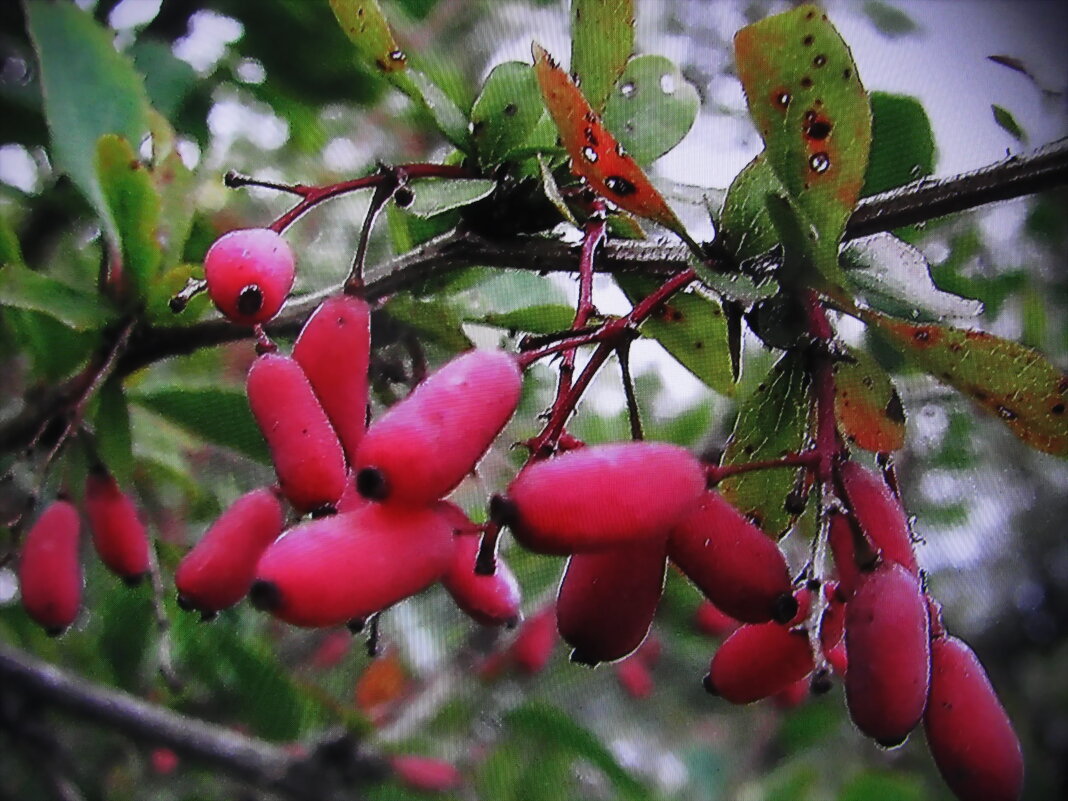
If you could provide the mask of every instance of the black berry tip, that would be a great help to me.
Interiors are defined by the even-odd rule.
[[[366,467],[358,471],[356,477],[356,488],[360,495],[371,500],[381,501],[386,499],[389,494],[389,483],[381,470],[375,467]]]
[[[147,576],[147,573],[143,572],[142,573],[126,575],[121,577],[122,582],[128,587],[135,587],[140,585],[144,581]]]
[[[257,580],[253,584],[250,590],[249,595],[250,601],[255,608],[262,611],[272,611],[280,607],[282,603],[282,596],[281,592],[275,583],[265,580]]]
[[[569,659],[571,663],[584,666],[590,668],[594,668],[598,666],[601,661],[589,655],[584,653],[577,649],[573,649],[570,655]]]
[[[194,610],[195,606],[192,600],[180,593],[178,593],[176,599],[176,603],[181,610],[188,612]]]
[[[217,616],[219,612],[212,610],[205,610],[200,612],[200,617],[199,622],[203,623],[207,623],[213,621]]]
[[[517,504],[505,495],[499,494],[495,494],[490,498],[489,509],[489,514],[490,520],[498,525],[512,527],[517,521],[519,516]]]
[[[881,748],[889,750],[895,749],[901,747],[908,739],[908,734],[906,734],[899,738],[876,738],[876,742]]]
[[[820,669],[813,674],[810,683],[810,692],[814,695],[823,695],[831,691],[833,684],[829,671],[826,669]]]
[[[347,629],[353,634],[358,634],[362,632],[366,625],[366,619],[362,618],[353,618],[346,623]]]
[[[702,679],[702,686],[707,693],[714,696],[718,696],[719,694],[713,682],[710,674],[706,674]]]
[[[784,593],[776,598],[773,603],[772,618],[775,622],[782,624],[788,623],[797,614],[798,608],[798,603],[792,594]]]
[[[62,635],[66,630],[66,626],[49,626],[44,629],[47,636],[52,638],[56,638]]]
[[[241,315],[250,316],[256,314],[262,308],[264,300],[263,292],[258,285],[250,284],[241,289],[238,295],[236,305],[237,310]]]

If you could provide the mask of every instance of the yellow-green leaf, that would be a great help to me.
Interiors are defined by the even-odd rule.
[[[610,92],[623,70],[634,49],[634,29],[635,17],[634,0],[571,0],[571,70],[578,79],[581,90],[593,109],[602,112]]]
[[[835,403],[836,418],[840,432],[849,441],[866,450],[874,452],[890,452],[903,447],[905,431],[905,413],[900,397],[889,376],[874,358],[865,351],[849,348],[843,359],[834,364],[836,398]]]
[[[407,66],[407,58],[399,46],[377,0],[330,0],[330,6],[343,30],[356,47],[360,55],[368,62],[384,73],[403,71]]]

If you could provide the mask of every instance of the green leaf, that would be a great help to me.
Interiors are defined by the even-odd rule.
[[[739,31],[734,40],[737,65],[751,115],[765,143],[766,159],[788,195],[819,234],[813,248],[818,272],[833,285],[839,284],[837,248],[862,187],[871,143],[871,115],[868,98],[847,45],[819,6],[803,5],[785,13],[766,18]]]
[[[160,203],[159,221],[157,227],[157,238],[162,247],[162,268],[171,268],[181,260],[185,245],[189,237],[196,208],[195,176],[185,165],[175,147],[174,132],[167,120],[161,115],[154,112],[150,116],[152,127],[152,159],[151,178]]]
[[[425,73],[412,69],[405,72],[392,73],[392,78],[395,85],[425,109],[439,130],[452,144],[465,153],[471,152],[472,146],[467,117],[455,102],[435,83]]]
[[[991,108],[996,124],[1018,141],[1022,143],[1026,143],[1028,139],[1028,135],[1016,120],[1012,113],[1000,105],[992,104]]]
[[[149,582],[145,581],[140,586],[133,588],[115,588],[103,595],[101,606],[94,610],[94,619],[101,623],[97,643],[101,656],[112,669],[118,686],[133,692],[141,690],[142,670],[151,640],[155,619]]]
[[[94,429],[96,452],[121,486],[127,486],[131,483],[134,461],[129,412],[121,380],[114,378],[107,381],[100,390],[97,396],[97,407],[94,419]]]
[[[13,227],[5,214],[0,209],[0,268],[8,265],[15,266],[25,266],[18,237]]]
[[[743,402],[736,423],[725,450],[722,464],[737,464],[776,458],[798,451],[805,442],[809,418],[809,379],[800,356],[788,353],[780,359],[750,397]],[[789,469],[771,469],[742,474],[727,478],[720,485],[723,496],[770,535],[776,537],[788,530],[793,517],[784,507],[784,503],[795,482],[796,471]]]
[[[270,456],[262,435],[253,417],[243,390],[208,387],[197,388],[182,386],[174,386],[130,393],[129,400],[160,415],[200,439],[237,451],[265,464],[270,464]]]
[[[893,38],[910,34],[918,30],[917,24],[904,12],[897,7],[878,0],[870,0],[863,5],[864,13],[876,29],[885,36]]]
[[[863,314],[864,321],[875,327],[918,366],[963,393],[1005,423],[1014,434],[1033,448],[1062,457],[1068,456],[1068,376],[1055,367],[1037,351],[982,331],[960,329],[928,324],[915,324],[868,311]]]
[[[870,94],[872,118],[872,145],[861,196],[866,197],[907,184],[932,173],[935,165],[935,141],[930,121],[922,104],[914,97],[875,91]]]
[[[634,0],[574,0],[571,4],[571,69],[591,107],[599,114],[604,108],[610,92],[634,50],[634,33],[635,17]]]
[[[858,775],[845,785],[837,797],[837,801],[920,801],[929,797],[928,790],[916,777],[883,771],[868,771]]]
[[[406,293],[397,293],[384,305],[383,310],[396,320],[419,331],[426,337],[452,352],[460,352],[472,347],[472,343],[463,332],[462,325],[463,319],[455,309],[441,299],[419,300]]]
[[[980,301],[963,298],[940,289],[933,281],[928,263],[922,252],[890,233],[881,233],[848,243],[842,251],[841,257],[848,283],[873,307],[891,315],[908,316],[915,320],[940,320],[948,316],[961,317],[973,317],[983,312],[983,305]]]
[[[166,118],[173,118],[189,95],[196,87],[199,79],[196,70],[187,62],[175,56],[170,43],[150,38],[141,38],[132,45],[127,52],[133,60],[134,65],[143,77],[145,88],[153,109]]]
[[[104,197],[116,226],[116,238],[121,250],[121,267],[125,275],[129,276],[138,298],[144,297],[150,284],[157,276],[162,260],[162,251],[156,234],[160,215],[160,199],[148,170],[140,161],[127,141],[115,135],[105,134],[99,141],[96,147],[98,176]]]
[[[734,179],[728,189],[721,212],[719,236],[725,246],[738,262],[759,256],[774,247],[779,241],[764,200],[768,194],[781,193],[785,191],[768,162],[765,154],[761,153],[745,166]]]
[[[536,157],[542,182],[542,187],[545,195],[566,221],[577,227],[579,224],[567,204],[561,192],[546,158],[538,153]]]
[[[497,65],[489,74],[471,110],[472,133],[481,164],[494,165],[506,161],[515,149],[525,144],[530,138],[536,126],[546,113],[532,68],[528,64],[512,61]]]
[[[727,324],[721,307],[715,301],[695,293],[678,293],[663,305],[662,310],[645,321],[641,327],[642,335],[657,340],[664,348],[699,379],[718,393],[730,396],[734,391],[734,383],[731,374],[727,340]],[[616,275],[615,280],[631,302],[635,304],[656,289],[657,282],[635,276]]]
[[[99,330],[115,319],[115,311],[108,301],[100,295],[92,294],[67,285],[49,276],[32,270],[18,263],[10,263],[0,268],[0,305],[35,311],[49,316],[75,331]]]
[[[106,134],[116,134],[131,142],[139,143],[149,127],[149,105],[142,80],[127,57],[116,51],[108,33],[93,20],[92,16],[70,3],[55,3],[31,0],[26,5],[29,32],[39,59],[46,117],[52,140],[51,156],[56,169],[67,174],[96,210],[114,239],[117,234],[115,222],[101,186],[95,162],[99,138]]]
[[[496,187],[496,182],[488,179],[421,179],[412,181],[409,185],[414,194],[414,201],[404,209],[407,213],[423,218],[430,217],[477,202],[489,196]]]
[[[101,339],[99,329],[77,331],[49,315],[29,309],[12,308],[5,311],[4,316],[10,325],[19,350],[31,356],[34,376],[53,382],[69,376],[89,355],[99,344]]]
[[[872,452],[889,452],[900,449],[904,444],[906,418],[901,399],[888,374],[867,351],[848,348],[844,357],[834,364],[835,386],[835,411],[839,430],[846,439],[859,447]]]
[[[464,318],[469,321],[511,330],[535,333],[551,333],[568,329],[573,321],[574,310],[568,306],[553,304],[542,304],[500,313],[491,312],[481,316],[473,316]]]
[[[398,45],[377,0],[330,0],[330,5],[340,26],[356,47],[358,53],[367,63],[384,73],[391,73],[403,71],[407,68],[407,58]]]
[[[700,99],[696,88],[685,79],[677,65],[667,58],[657,55],[641,55],[631,59],[610,94],[604,112],[604,122],[627,152],[642,166],[646,166],[674,148],[692,128],[700,109]]]

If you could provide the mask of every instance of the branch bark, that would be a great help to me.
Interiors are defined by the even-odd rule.
[[[307,756],[296,756],[275,745],[147,702],[125,693],[101,687],[0,643],[0,692],[13,692],[139,741],[169,747],[179,754],[212,766],[251,785],[299,801],[318,799],[358,801],[358,786],[383,779],[390,771],[387,761],[343,738],[326,742]]]

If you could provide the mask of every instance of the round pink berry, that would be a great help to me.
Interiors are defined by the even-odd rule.
[[[291,248],[282,236],[269,228],[234,230],[220,237],[211,247],[205,257],[204,266],[209,295],[219,310],[234,322],[250,325],[266,322],[277,314],[285,301],[293,285],[295,272],[295,257]]]

